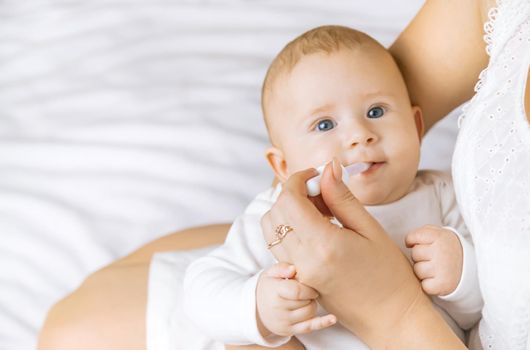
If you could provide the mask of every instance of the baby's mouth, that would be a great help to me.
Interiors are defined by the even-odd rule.
[[[344,168],[347,170],[349,176],[354,176],[360,174],[371,174],[373,169],[373,171],[374,171],[381,167],[386,162],[358,162],[350,165]]]
[[[359,163],[354,163],[346,167],[345,168],[349,175],[349,176],[353,176],[361,173],[369,169],[374,163],[370,162],[357,162]]]

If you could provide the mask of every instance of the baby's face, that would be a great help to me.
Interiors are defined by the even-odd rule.
[[[276,79],[268,105],[270,129],[277,144],[267,152],[267,157],[276,174],[283,183],[294,172],[324,164],[336,156],[344,166],[359,162],[374,163],[366,172],[350,177],[347,185],[354,195],[364,204],[371,205],[390,203],[400,198],[408,192],[417,171],[419,160],[420,141],[423,130],[421,111],[416,107],[411,106],[405,84],[397,67],[390,57],[381,50],[372,49],[368,51],[342,49],[331,54],[320,53],[304,56],[289,74],[284,74]]]

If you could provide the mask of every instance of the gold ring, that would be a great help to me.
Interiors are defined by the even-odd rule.
[[[272,242],[268,244],[267,248],[270,249],[274,246],[280,243],[283,239],[289,232],[293,231],[293,228],[287,225],[286,225],[281,224],[276,227],[275,231],[276,239]]]

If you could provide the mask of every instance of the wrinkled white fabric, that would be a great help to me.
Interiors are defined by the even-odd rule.
[[[416,0],[393,6],[389,0],[352,1],[346,0],[218,0],[214,1],[200,0],[0,0],[0,350],[35,350],[38,331],[50,306],[78,286],[88,274],[160,236],[191,226],[233,221],[260,188],[270,185],[273,175],[263,157],[268,141],[259,106],[260,86],[270,60],[289,39],[313,26],[330,22],[355,25],[388,45],[412,17],[422,1]]]
[[[488,67],[481,73],[474,98],[465,106],[460,122],[461,126],[453,159],[453,175],[459,206],[475,242],[479,279],[484,300],[483,319],[480,324],[479,332],[484,349],[511,350],[530,349],[529,333],[530,327],[530,127],[524,109],[524,95],[530,60],[530,2],[526,0],[497,1],[497,6],[489,11],[489,21],[485,24],[487,49],[490,59]]]
[[[59,0],[0,0],[0,350],[35,350],[38,331],[50,306],[78,286],[88,274],[162,235],[191,226],[233,221],[259,189],[270,185],[273,175],[262,155],[268,142],[259,107],[260,86],[269,63],[277,51],[290,39],[313,26],[332,23],[347,25],[366,31],[386,45],[390,44],[422,5],[423,0],[400,2],[389,0],[215,0]],[[427,168],[448,170],[456,126],[449,123],[433,129],[425,139],[422,158]],[[156,290],[151,290],[150,296],[157,296]]]

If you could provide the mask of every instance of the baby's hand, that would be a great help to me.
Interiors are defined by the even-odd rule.
[[[461,278],[463,263],[463,256],[461,243],[457,235],[450,230],[431,225],[427,225],[409,233],[405,238],[406,246],[411,249],[411,253],[414,264],[413,268],[416,275],[421,281],[422,287],[425,292],[431,295],[443,296],[451,293],[455,290],[459,283]]]
[[[317,301],[318,293],[313,289],[293,279],[296,273],[294,266],[284,263],[279,263],[274,265],[262,273],[258,281],[257,288],[257,315],[260,332],[264,338],[272,333],[282,336],[290,336],[298,334],[306,333],[328,327],[336,323],[336,317],[330,314],[323,316],[316,316],[317,308]]]

